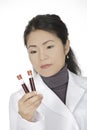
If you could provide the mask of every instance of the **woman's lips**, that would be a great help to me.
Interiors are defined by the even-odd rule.
[[[41,69],[45,69],[49,68],[52,64],[45,64],[40,66]]]

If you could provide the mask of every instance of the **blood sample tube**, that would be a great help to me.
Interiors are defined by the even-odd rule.
[[[27,93],[29,92],[29,90],[27,86],[24,82],[22,77],[20,73],[18,76],[17,74],[17,77],[20,82],[22,87],[26,94]]]
[[[27,70],[28,77],[29,75],[29,80],[31,88],[32,91],[36,91],[34,80],[32,75],[32,71],[30,69],[28,72]]]

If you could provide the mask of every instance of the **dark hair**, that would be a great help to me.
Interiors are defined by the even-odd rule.
[[[48,14],[44,15],[38,15],[29,21],[29,22],[25,29],[24,34],[24,43],[27,48],[27,35],[28,37],[30,33],[35,30],[39,29],[50,32],[55,34],[61,39],[63,44],[65,45],[68,38],[68,32],[67,28],[65,24],[61,19],[59,16],[52,14]],[[76,74],[80,74],[81,72],[81,71],[77,63],[77,61],[73,52],[71,48],[71,46],[68,54],[66,57],[66,61],[65,61],[67,65],[67,68],[72,72]]]

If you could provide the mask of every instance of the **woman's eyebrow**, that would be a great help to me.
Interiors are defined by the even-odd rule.
[[[42,45],[44,45],[51,41],[52,42],[54,42],[54,40],[48,40],[42,43]]]
[[[44,45],[51,41],[52,42],[54,42],[54,40],[48,40],[42,43],[42,45]],[[37,45],[29,45],[27,48],[27,49],[31,47],[37,47]]]
[[[27,49],[31,47],[38,47],[35,45],[29,45]]]

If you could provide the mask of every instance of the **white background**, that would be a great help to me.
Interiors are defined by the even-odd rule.
[[[24,77],[25,75],[25,80],[27,81],[26,73],[27,69],[31,68],[31,66],[29,62],[27,52],[25,46],[24,48],[23,39],[23,32],[28,21],[34,16],[38,14],[52,13],[59,15],[66,24],[69,30],[69,36],[71,43],[71,45],[77,57],[80,67],[81,67],[83,76],[87,76],[87,0],[36,0],[0,0],[0,130],[2,129],[5,130],[9,130],[9,117],[8,113],[9,109],[8,108],[9,102],[9,98],[11,94],[19,89],[18,82],[16,76],[17,74],[22,73]]]

